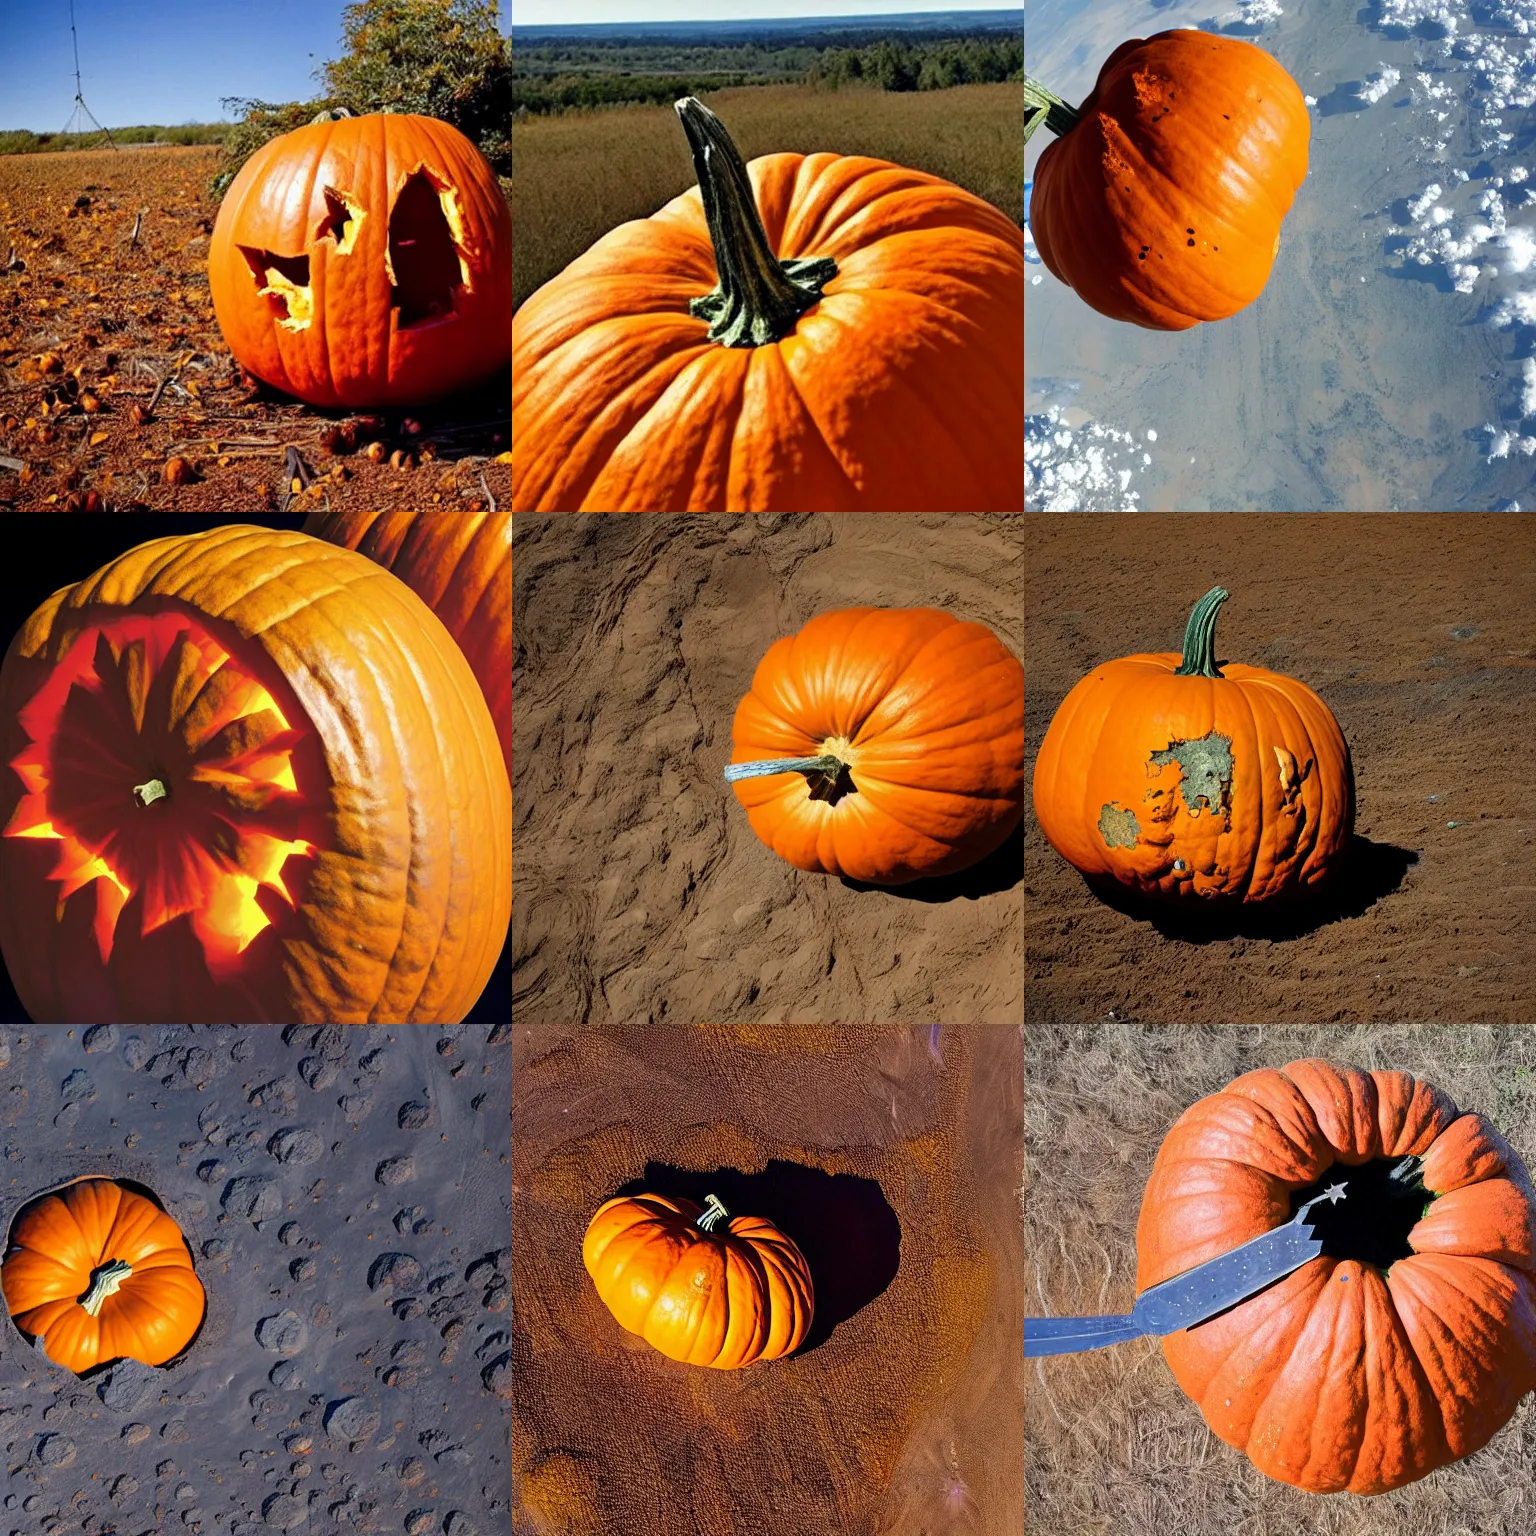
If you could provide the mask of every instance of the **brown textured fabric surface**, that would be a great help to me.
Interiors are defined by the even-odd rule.
[[[517,1030],[514,1041],[514,1530],[521,1536],[731,1536],[737,1532],[827,1536],[1015,1533],[1022,1525],[1022,1256],[1017,1192],[1022,1171],[1022,1034],[1017,1028],[858,1028],[842,1030],[645,1029],[620,1035],[557,1028]],[[802,1246],[816,1282],[816,1314],[808,1340],[794,1356],[730,1372],[671,1362],[613,1321],[581,1265],[581,1238],[591,1214],[608,1196],[644,1187],[697,1199],[712,1190],[735,1212],[765,1215]]]

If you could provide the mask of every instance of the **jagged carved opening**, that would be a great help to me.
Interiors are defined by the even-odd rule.
[[[1323,1242],[1325,1256],[1358,1260],[1384,1270],[1413,1252],[1407,1238],[1435,1197],[1421,1183],[1422,1160],[1416,1156],[1380,1158],[1352,1167],[1337,1164],[1329,1168],[1318,1182],[1291,1194],[1291,1214],[1332,1185],[1342,1183],[1347,1187],[1344,1199],[1316,1206],[1307,1221]]]
[[[361,210],[342,193],[328,187],[323,189],[327,212],[316,231],[315,238],[317,242],[327,238],[334,240],[337,254],[349,254],[353,248],[363,216]]]
[[[454,235],[444,207],[445,194],[424,170],[418,170],[406,180],[390,214],[388,251],[392,307],[398,311],[397,328],[401,330],[447,317],[454,312],[455,291],[462,286],[463,274]]]
[[[310,284],[310,264],[307,256],[287,257],[264,250],[240,246],[240,250],[258,284],[258,291],[267,301],[275,320],[288,329],[299,330],[308,326],[313,316],[313,299]]]

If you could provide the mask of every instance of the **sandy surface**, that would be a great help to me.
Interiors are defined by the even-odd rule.
[[[1023,655],[1023,517],[812,514],[749,517],[514,515],[514,841],[513,1014],[516,1022],[1016,1022],[1022,1000],[1021,847],[1016,843],[958,876],[884,891],[794,869],[760,843],[720,772],[730,756],[732,715],[768,645],[822,611],[850,606],[937,607],[989,626],[1016,655]]]
[[[1082,1026],[1030,1025],[1026,1038],[1026,1309],[1030,1315],[1128,1313],[1135,1297],[1135,1231],[1142,1193],[1161,1139],[1187,1106],[1247,1071],[1319,1053],[1340,1064],[1405,1070],[1446,1090],[1461,1108],[1487,1114],[1529,1164],[1536,1155],[1536,1033],[1498,1028],[1347,1026],[1320,1034],[1309,1027],[1188,1029],[1106,1024]],[[1309,1494],[1268,1478],[1208,1430],[1198,1409],[1178,1387],[1155,1339],[1143,1339],[1093,1352],[1029,1361],[1026,1412],[1027,1529],[1031,1536],[1126,1536],[1141,1532],[1205,1536],[1396,1536],[1525,1536],[1536,1499],[1536,1399],[1528,1398],[1486,1448],[1403,1489],[1376,1497]]]
[[[1021,1529],[1023,1271],[1017,1200],[1021,1161],[1022,1039],[1018,1029],[643,1029],[622,1033],[517,1026],[514,1031],[514,1244],[523,1256],[514,1275],[514,1536],[733,1536],[739,1532],[827,1536],[989,1536]],[[620,1328],[600,1301],[580,1261],[584,1227],[604,1198],[644,1188],[698,1198],[715,1191],[732,1211],[765,1214],[803,1248],[817,1289],[813,1330],[795,1356],[731,1372],[679,1365]]]
[[[1105,903],[1044,839],[1026,805],[1027,1021],[1128,1019],[1157,1023],[1369,1020],[1528,1023],[1536,1016],[1536,817],[1531,743],[1536,723],[1536,520],[1528,516],[1104,515],[1029,517],[1026,776],[1050,719],[1072,684],[1103,660],[1142,651],[1177,650],[1193,601],[1218,583],[1233,593],[1218,622],[1217,654],[1303,679],[1334,711],[1352,751],[1358,800],[1354,857],[1339,889],[1315,905],[1270,920],[1258,913],[1229,921]]]
[[[7,1224],[33,1195],[89,1173],[134,1180],[151,1188],[185,1234],[209,1302],[204,1326],[180,1359],[159,1370],[130,1363],[85,1381],[47,1361],[6,1319],[0,1354],[0,1436],[6,1448],[5,1530],[92,1532],[424,1531],[491,1536],[507,1529],[510,1238],[504,1149],[509,1081],[504,1029],[279,1028],[63,1026],[0,1033],[0,1079],[7,1083],[0,1218]]]

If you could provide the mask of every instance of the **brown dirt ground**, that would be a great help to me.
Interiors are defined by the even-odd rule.
[[[252,384],[234,362],[215,323],[206,271],[207,247],[218,205],[207,189],[219,152],[211,147],[103,150],[0,157],[0,268],[12,248],[26,270],[0,273],[0,456],[22,462],[22,470],[0,466],[0,508],[11,510],[135,510],[194,511],[351,509],[485,508],[510,498],[510,408],[507,379],[416,413],[362,417],[319,411]],[[331,452],[322,441],[332,429],[350,421],[359,450],[374,442],[413,454],[413,468],[372,462],[359,451]],[[284,449],[297,447],[314,488],[293,497]],[[162,472],[173,455],[188,459],[198,478],[188,484],[168,485]],[[135,425],[129,412],[148,405],[161,379],[168,380],[149,421]],[[138,247],[129,244],[136,212],[146,210]]]
[[[955,876],[887,891],[795,870],[760,843],[720,772],[729,758],[733,714],[764,651],[820,611],[856,605],[938,607],[989,626],[1015,654],[1023,654],[1023,519],[978,515],[769,514],[751,517],[514,514],[514,1021],[519,1023],[708,1021],[1014,1023],[1021,1017],[1023,969],[1020,843]]]
[[[1316,689],[1336,715],[1352,751],[1357,790],[1357,854],[1339,888],[1313,905],[1271,918],[1256,912],[1233,921],[1108,904],[1044,841],[1030,805],[1025,809],[1026,1017],[1030,1024],[1117,1018],[1150,1022],[1531,1021],[1536,1018],[1536,776],[1530,744],[1536,731],[1536,516],[1457,514],[1119,514],[1028,517],[1026,774],[1052,715],[1072,685],[1098,663],[1131,652],[1177,650],[1192,602],[1217,583],[1233,593],[1218,623],[1218,655],[1294,675]]]
[[[989,1536],[1022,1528],[1022,1260],[1017,1199],[1022,1155],[1022,1038],[1018,1028],[798,1030],[644,1028],[624,1033],[519,1028],[514,1039],[513,1244],[523,1257],[513,1278],[514,1536],[730,1536],[744,1532],[824,1536]],[[791,1357],[731,1372],[676,1364],[618,1326],[597,1296],[580,1260],[584,1226],[603,1199],[642,1187],[701,1198],[713,1190],[735,1211],[765,1214],[803,1246],[816,1284],[816,1315],[806,1344]]]
[[[1313,1055],[1369,1069],[1401,1069],[1443,1087],[1461,1108],[1487,1114],[1529,1163],[1536,1161],[1536,1031],[1479,1026],[1343,1026],[1321,1035],[1313,1027],[1171,1028],[1130,1024],[1047,1025],[1030,1022],[1026,1032],[1025,1294],[1029,1315],[1128,1313],[1135,1299],[1135,1231],[1143,1190],[1158,1147],[1179,1113],[1244,1072]],[[1027,1361],[1026,1434],[1027,1529],[1031,1536],[1234,1536],[1384,1536],[1526,1536],[1536,1498],[1536,1398],[1529,1398],[1483,1450],[1404,1488],[1376,1497],[1310,1494],[1265,1477],[1241,1453],[1214,1436],[1171,1375],[1156,1339],[1144,1339],[1092,1352]]]

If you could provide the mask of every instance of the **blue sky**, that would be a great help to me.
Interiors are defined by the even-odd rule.
[[[220,97],[239,96],[281,101],[308,99],[319,91],[311,71],[340,52],[342,0],[75,0],[84,100],[98,120],[109,126],[220,120]],[[0,32],[0,129],[61,130],[73,110],[74,84],[68,0],[4,0]],[[502,1],[503,22],[506,26],[507,0]]]
[[[823,17],[868,14],[918,13],[947,10],[1020,10],[1020,0],[952,0],[947,5],[940,0],[513,0],[513,21],[516,26],[669,21],[730,21],[765,18]]]

